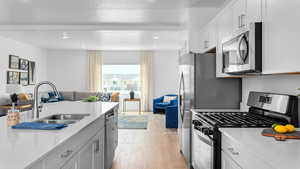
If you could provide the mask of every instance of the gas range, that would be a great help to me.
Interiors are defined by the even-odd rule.
[[[285,124],[289,123],[298,127],[298,98],[294,96],[279,94],[256,92],[250,92],[249,95],[247,104],[249,107],[249,111],[245,112],[225,110],[192,110],[192,160],[192,165],[194,169],[199,169],[203,168],[212,169],[221,169],[221,143],[222,135],[218,128],[266,128],[271,127],[273,123]]]
[[[274,119],[265,117],[257,114],[253,114],[248,112],[197,112],[195,115],[197,120],[201,119],[213,126],[215,127],[222,128],[230,127],[243,128],[251,128],[249,127],[258,128],[263,128],[270,127],[275,123],[284,123],[284,121]]]

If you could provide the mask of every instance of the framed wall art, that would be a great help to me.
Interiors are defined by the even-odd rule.
[[[19,69],[19,57],[14,55],[9,55],[9,68],[12,69]]]
[[[7,84],[20,84],[20,72],[10,71],[8,71],[7,74]]]
[[[19,62],[19,69],[22,70],[27,71],[29,66],[29,61],[25,59],[21,59],[20,57]]]
[[[20,84],[24,86],[25,86],[29,85],[29,81],[28,74],[29,76],[28,72],[20,72]]]

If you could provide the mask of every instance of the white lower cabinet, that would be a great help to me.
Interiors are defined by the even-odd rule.
[[[105,134],[104,117],[102,117],[91,124],[86,128],[82,130],[77,134],[73,136],[62,144],[57,147],[53,150],[43,159],[36,162],[27,169],[104,169],[105,149]],[[116,141],[110,148],[114,151],[116,145]],[[111,132],[109,137],[113,138],[113,134],[117,135]],[[117,123],[112,121],[111,127]],[[111,164],[113,159],[112,160],[113,154],[112,157],[108,159],[112,161],[108,162]]]
[[[270,165],[268,161],[264,161],[263,157],[259,156],[259,152],[253,152],[253,151],[250,146],[245,146],[236,142],[231,140],[232,139],[226,136],[227,135],[222,135],[222,169],[272,169],[276,168],[271,165]]]
[[[80,150],[78,154],[79,158],[78,161],[79,165],[78,169],[103,169],[104,167],[104,149],[103,144],[104,140],[103,138],[104,134],[104,130],[103,130],[97,134],[91,141]]]
[[[60,168],[61,169],[78,169],[78,156],[76,156],[72,157],[68,162],[67,161],[65,165]]]
[[[222,151],[222,169],[243,169],[232,159],[231,158],[231,157]]]

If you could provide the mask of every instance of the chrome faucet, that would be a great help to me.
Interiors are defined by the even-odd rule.
[[[59,98],[59,93],[56,88],[56,86],[51,82],[47,81],[43,81],[39,83],[35,86],[34,91],[34,103],[32,111],[32,118],[37,117],[35,118],[39,118],[39,114],[41,111],[41,107],[39,105],[39,98],[38,100],[39,94],[39,87],[46,84],[50,86],[54,92],[55,93],[55,97],[58,98]]]

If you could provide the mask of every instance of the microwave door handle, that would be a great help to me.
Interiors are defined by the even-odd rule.
[[[242,64],[246,64],[245,63],[247,56],[245,58],[243,57],[242,56],[240,48],[242,41],[245,37],[244,36],[243,34],[239,39],[238,41],[238,45],[237,54],[240,59],[240,62],[241,60]],[[247,49],[248,47],[247,51],[249,49],[249,48],[247,43]],[[248,51],[247,53],[246,55],[248,55]]]

